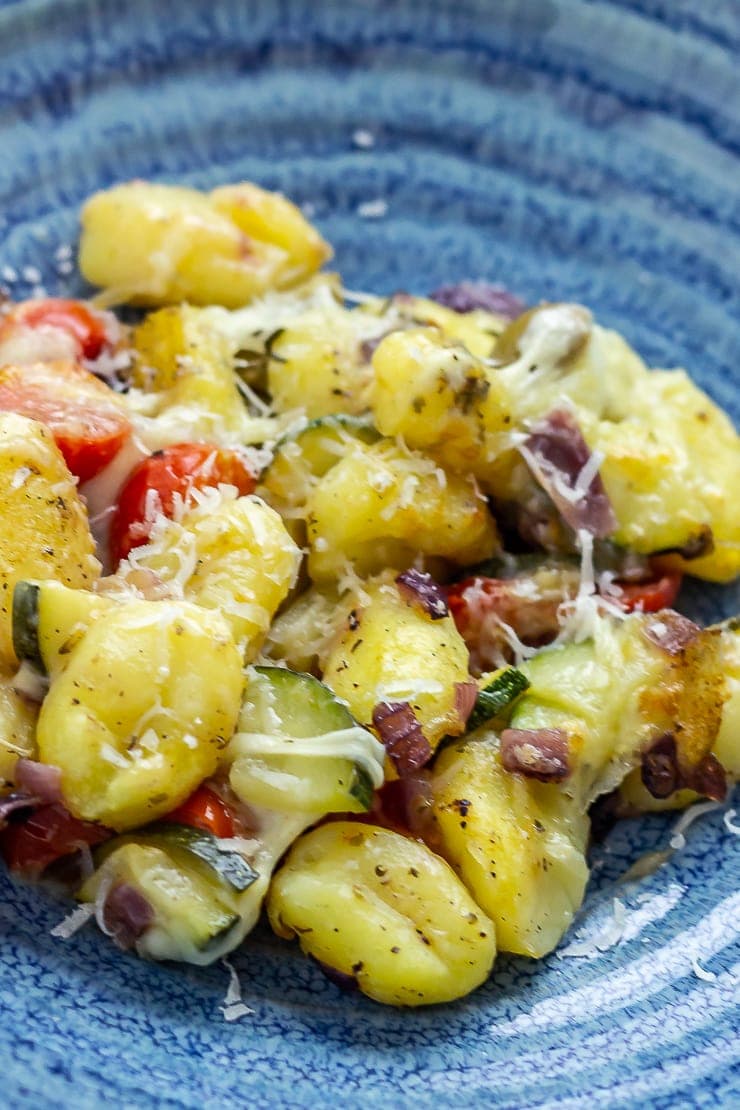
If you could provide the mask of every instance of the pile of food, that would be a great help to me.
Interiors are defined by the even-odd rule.
[[[210,192],[136,182],[94,195],[83,208],[79,263],[84,277],[103,290],[92,303],[44,298],[3,306],[0,323],[0,851],[12,875],[61,887],[79,901],[75,924],[92,916],[117,945],[151,958],[209,964],[242,943],[265,906],[270,923],[336,977],[384,1003],[410,1006],[450,1001],[485,981],[499,950],[538,958],[555,949],[584,897],[591,820],[683,806],[700,797],[721,800],[740,772],[740,621],[702,629],[673,609],[683,574],[726,583],[740,574],[740,442],[728,418],[682,371],[649,370],[624,340],[575,303],[526,306],[499,288],[474,282],[443,288],[431,297],[353,295],[321,268],[331,251],[294,205],[249,183]],[[123,324],[110,309],[119,303],[142,307],[137,323]]]

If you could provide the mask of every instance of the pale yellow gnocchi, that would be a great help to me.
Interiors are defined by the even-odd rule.
[[[496,525],[473,478],[448,474],[427,457],[390,440],[369,446],[359,445],[342,459],[316,484],[307,506],[310,576],[318,583],[338,577],[348,562],[363,576],[378,573],[389,566],[401,569],[410,565],[418,554],[446,558],[462,566],[491,555],[499,548]]]
[[[277,513],[257,497],[234,497],[226,490],[211,490],[176,522],[161,518],[148,544],[133,551],[106,588],[113,593],[115,580],[123,589],[136,587],[142,572],[150,572],[161,594],[182,598],[220,613],[247,659],[253,658],[261,645],[277,608],[286,597],[298,571],[300,554]]]
[[[278,935],[298,938],[303,950],[330,967],[354,979],[362,991],[378,1001],[397,1005],[414,1006],[451,1001],[471,991],[488,977],[497,950],[492,922],[467,892],[446,863],[422,844],[387,830],[359,824],[337,822],[321,827],[298,840],[273,881],[268,900],[269,918]]]
[[[330,255],[330,249],[293,204],[278,193],[270,193],[248,182],[204,194],[192,188],[133,181],[93,195],[83,207],[79,260],[80,269],[87,280],[105,289],[102,298],[107,304],[133,303],[149,305],[177,304],[181,301],[238,307],[269,290],[291,286],[310,276]]]
[[[99,617],[74,647],[63,671],[54,677],[39,714],[37,738],[40,761],[60,768],[65,802],[75,816],[121,831],[144,824],[171,811],[204,779],[213,773],[237,723],[243,684],[242,661],[227,624],[216,614],[187,602],[128,601],[112,607]]]

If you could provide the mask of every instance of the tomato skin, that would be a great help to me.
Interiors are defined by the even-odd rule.
[[[612,599],[627,612],[641,611],[646,612],[655,612],[673,607],[681,587],[683,576],[681,572],[668,571],[646,581],[632,583],[615,581],[614,588],[620,592]]]
[[[180,823],[207,831],[218,837],[227,839],[234,836],[234,822],[230,809],[215,791],[206,786],[202,785],[180,806],[166,817],[165,820]]]
[[[43,327],[63,331],[76,342],[78,357],[93,360],[97,358],[110,343],[104,318],[79,301],[62,298],[45,298],[37,300],[30,300],[17,305],[4,317],[0,326],[0,338],[15,327],[26,327],[32,330]]]
[[[12,822],[0,833],[0,851],[10,871],[28,878],[37,878],[52,863],[84,846],[92,847],[109,838],[113,834],[102,826],[83,821],[75,817],[60,803],[39,806],[24,821]]]
[[[109,463],[131,433],[131,425],[116,395],[90,372],[72,362],[60,361],[0,367],[0,411],[15,412],[45,424],[51,432],[71,472],[83,482],[93,477]]]
[[[174,515],[176,505],[180,500],[185,503],[191,490],[217,486],[222,483],[236,486],[241,495],[253,492],[257,480],[237,452],[202,443],[183,443],[170,446],[156,452],[135,467],[122,489],[111,527],[110,539],[112,563],[115,567],[135,547],[147,542],[148,538],[147,494],[155,490],[159,500],[158,510],[171,519]]]

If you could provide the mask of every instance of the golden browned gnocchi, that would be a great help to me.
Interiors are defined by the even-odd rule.
[[[16,661],[12,640],[12,594],[15,583],[26,577],[57,577],[67,585],[77,587],[91,586],[100,573],[100,564],[96,559],[86,511],[71,474],[46,427],[14,413],[0,413],[0,514],[6,525],[0,530],[0,662],[10,668]]]

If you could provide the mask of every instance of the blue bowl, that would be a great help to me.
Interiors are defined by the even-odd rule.
[[[526,299],[582,299],[655,365],[683,365],[737,420],[740,415],[738,111],[737,54],[740,38],[736,0],[699,5],[688,0],[426,0],[325,0],[128,0],[0,0],[0,278],[15,296],[81,290],[68,261],[81,201],[101,185],[136,176],[208,186],[249,177],[299,200],[336,247],[336,263],[351,288],[424,291],[466,277],[498,280]],[[539,963],[501,957],[489,983],[468,1000],[423,1012],[398,1012],[340,992],[292,947],[262,931],[233,959],[252,1013],[229,1025],[220,1011],[228,970],[148,965],[119,953],[91,927],[65,942],[49,934],[66,910],[37,891],[0,879],[1,1098],[9,1107],[137,1107],[348,1106],[655,1107],[739,1105],[737,983],[740,905],[737,843],[718,810],[704,814],[686,833],[686,846],[640,885],[618,885],[619,876],[644,852],[667,846],[672,819],[652,818],[618,828],[595,859],[594,879],[577,928],[592,936],[624,909],[623,941],[590,959],[553,955]],[[683,600],[710,620],[740,609],[738,590],[693,586]]]

